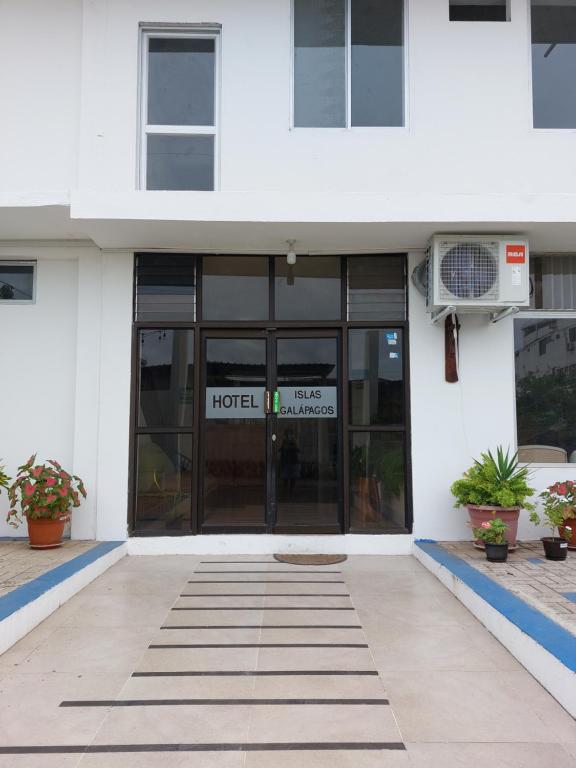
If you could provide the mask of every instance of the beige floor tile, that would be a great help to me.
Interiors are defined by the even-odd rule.
[[[295,593],[299,595],[314,594],[322,594],[337,595],[342,594],[349,595],[348,587],[346,583],[332,583],[323,581],[322,583],[277,583],[266,584],[266,594],[271,595],[276,594]]]
[[[141,556],[129,556],[122,559],[116,568],[129,571],[141,571],[159,573],[164,572],[179,573],[183,574],[185,578],[191,577],[195,570],[201,558],[200,556],[190,555],[174,555],[152,556],[139,555]]]
[[[171,752],[167,753],[155,752],[151,753],[92,754],[84,756],[79,764],[79,768],[244,768],[244,752]]]
[[[331,751],[285,751],[265,752],[252,752],[246,754],[245,768],[300,768],[412,768],[407,752],[401,751],[382,750],[374,751],[363,750]]]
[[[355,648],[350,649],[344,648],[264,648],[260,650],[258,661],[258,670],[343,670],[347,671],[362,670],[374,670],[374,664],[369,649]]]
[[[137,666],[137,671],[221,671],[228,670],[233,671],[252,670],[256,669],[258,648],[194,649],[149,649],[143,656]]]
[[[303,643],[307,642],[320,643],[358,643],[363,644],[367,642],[365,633],[362,629],[334,628],[330,626],[323,628],[301,628],[297,627],[285,628],[282,624],[280,628],[268,628],[264,626],[261,631],[260,642],[265,643]],[[312,623],[315,621],[314,617],[310,617],[308,622]],[[340,621],[335,621],[333,625],[338,625]]]
[[[284,742],[400,742],[401,738],[389,706],[359,705],[312,705],[302,706],[274,705],[250,707],[250,727],[248,737],[248,742]]]
[[[248,730],[248,707],[216,706],[145,706],[118,708],[111,711],[102,725],[93,743],[98,744],[155,744],[198,743],[245,742]]]
[[[407,743],[408,755],[414,768],[478,768],[478,766],[491,766],[499,768],[576,768],[576,761],[558,744],[517,743],[479,744],[415,744]]]
[[[213,595],[217,596],[226,595],[231,595],[235,596],[247,594],[250,595],[261,595],[265,594],[267,590],[267,586],[274,586],[261,583],[252,583],[248,584],[236,583],[204,583],[189,583],[187,580],[182,587],[181,592],[194,593],[200,595]],[[284,587],[284,585],[279,586]]]
[[[100,594],[90,595],[86,601],[75,611],[68,616],[60,626],[64,627],[118,627],[159,626],[176,599],[177,593],[168,593],[162,597],[138,594],[127,594],[123,592],[119,594]]]
[[[514,679],[520,673],[498,671],[494,673],[480,673],[465,671],[423,672],[387,672],[384,678],[391,704],[405,741],[416,742],[428,741],[443,742],[553,742],[558,740],[557,733],[542,721],[535,708],[533,702],[519,696]]]
[[[264,626],[271,624],[296,625],[314,624],[321,625],[339,624],[348,626],[352,625],[357,626],[361,623],[358,613],[354,610],[319,611],[309,610],[292,610],[288,611],[276,610],[268,610],[264,612],[263,620]]]
[[[458,624],[463,625],[478,625],[477,619],[452,596],[448,594],[431,595],[424,593],[405,591],[392,592],[385,597],[374,599],[372,595],[358,594],[352,589],[352,602],[360,618],[360,622],[367,627],[382,625],[387,626],[391,622],[397,623],[401,622],[406,625],[406,632],[412,628],[427,627],[434,625]]]
[[[381,678],[374,676],[339,676],[315,675],[307,676],[301,675],[297,676],[259,677],[254,678],[254,698],[386,698],[386,691]]]
[[[153,637],[151,642],[155,644],[173,644],[186,643],[195,644],[256,643],[260,642],[260,637],[261,631],[259,627],[247,629],[243,628],[217,629],[167,629],[159,630]]]
[[[264,600],[264,606],[295,607],[318,607],[351,608],[350,597],[330,596],[329,597],[323,596],[307,596],[303,594],[298,594],[294,596],[267,595]]]
[[[256,678],[249,676],[232,676],[228,677],[212,676],[192,676],[190,677],[161,677],[147,678],[133,677],[124,685],[118,698],[123,699],[198,699],[213,698],[217,699],[242,698],[252,698]]]
[[[0,768],[77,768],[81,756],[77,754],[63,755],[0,755]]]
[[[219,626],[234,625],[232,626],[262,625],[263,613],[261,610],[241,610],[233,611],[211,610],[169,610],[163,620],[158,626],[200,625],[205,626],[215,625]],[[188,607],[183,605],[184,608]]]
[[[174,603],[174,607],[217,609],[229,607],[250,609],[253,608],[262,608],[265,600],[264,595],[252,595],[248,597],[238,596],[231,597],[227,596],[185,596],[186,589]]]

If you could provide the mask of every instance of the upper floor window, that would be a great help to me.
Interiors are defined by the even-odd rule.
[[[533,103],[533,123],[535,128],[576,128],[576,0],[531,0],[532,79]]]
[[[404,122],[404,39],[403,0],[294,0],[294,127],[381,127],[402,126]]]
[[[199,30],[192,32],[165,32],[143,31],[142,96],[142,126],[140,187],[149,190],[189,190],[206,191],[215,189],[217,146],[217,70],[219,34],[214,30]]]
[[[449,17],[450,21],[505,21],[509,20],[509,10],[507,0],[449,0]]]
[[[35,299],[35,272],[36,266],[35,262],[15,261],[0,261],[0,303],[9,301],[13,303],[32,303]]]

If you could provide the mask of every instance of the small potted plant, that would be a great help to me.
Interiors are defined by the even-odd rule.
[[[506,562],[508,554],[509,545],[505,538],[508,527],[501,518],[493,518],[493,519],[482,523],[480,527],[474,529],[474,534],[477,540],[484,541],[485,547],[486,559],[491,562]]]
[[[574,512],[572,497],[576,489],[566,483],[556,483],[543,491],[540,495],[543,501],[542,518],[534,509],[530,516],[530,520],[537,525],[543,523],[552,529],[552,536],[542,538],[546,558],[550,560],[559,561],[565,560],[567,556],[568,544],[573,532],[572,527],[566,523],[571,519]],[[558,530],[559,536],[554,536],[555,530]]]
[[[19,467],[17,477],[8,489],[10,509],[6,519],[13,527],[17,527],[26,517],[31,548],[42,549],[61,547],[64,524],[70,520],[70,508],[80,506],[80,495],[86,498],[86,492],[82,481],[78,476],[67,473],[57,461],[50,460],[45,464],[35,465],[36,453],[26,463]]]
[[[466,506],[470,517],[470,523],[473,529],[479,529],[483,522],[492,520],[497,516],[508,525],[506,537],[510,549],[516,549],[518,520],[521,509],[533,510],[535,506],[527,501],[536,491],[528,485],[530,473],[528,466],[520,466],[517,455],[509,456],[509,449],[505,455],[502,446],[498,446],[495,457],[490,451],[481,454],[480,460],[474,460],[474,465],[464,473],[463,477],[452,484],[451,490],[456,500],[455,507]],[[475,540],[475,546],[483,548],[483,541]]]

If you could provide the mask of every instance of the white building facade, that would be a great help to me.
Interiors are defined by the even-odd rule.
[[[58,460],[84,479],[89,496],[71,522],[73,538],[130,539],[135,551],[273,551],[282,547],[355,552],[408,553],[413,538],[469,539],[465,512],[454,509],[449,486],[481,451],[501,445],[523,449],[532,462],[536,488],[576,474],[576,0],[514,0],[464,4],[447,0],[52,0],[6,0],[0,4],[0,92],[5,113],[0,128],[0,323],[3,355],[0,407],[0,452],[10,474],[32,453]],[[530,307],[493,325],[486,314],[460,314],[458,383],[445,381],[445,324],[434,324],[411,277],[435,232],[526,237],[530,246]],[[541,536],[523,514],[520,537]]]

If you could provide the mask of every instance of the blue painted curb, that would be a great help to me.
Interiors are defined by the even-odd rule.
[[[32,602],[49,590],[124,543],[120,541],[99,543],[91,549],[79,555],[67,562],[48,571],[42,575],[17,588],[0,598],[0,621]]]
[[[416,542],[416,546],[446,568],[501,614],[550,653],[571,671],[576,672],[576,638],[568,631],[485,575],[476,570],[459,557],[448,552],[439,545],[432,543]]]

